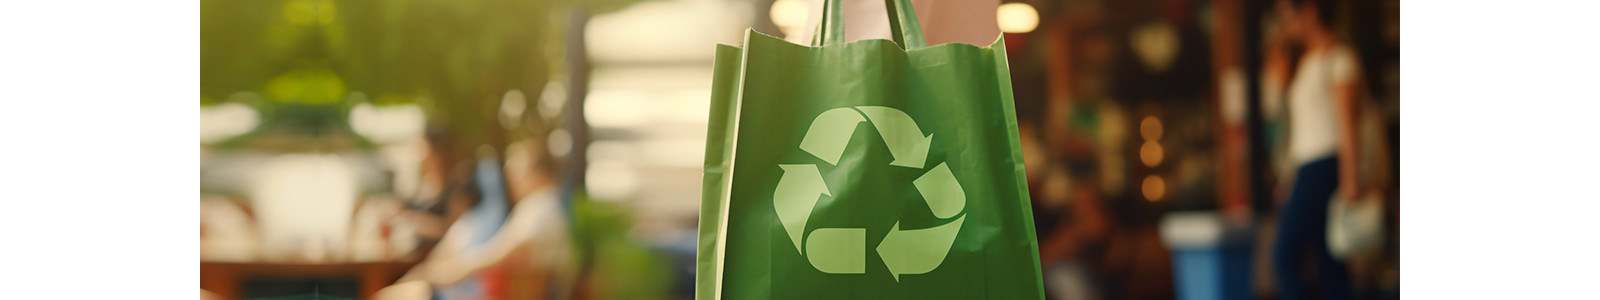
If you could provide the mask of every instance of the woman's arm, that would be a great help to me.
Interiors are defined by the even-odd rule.
[[[1352,53],[1345,52],[1338,56],[1333,88],[1334,97],[1339,123],[1339,144],[1337,152],[1339,160],[1339,189],[1341,195],[1346,198],[1354,199],[1359,196],[1361,185],[1358,174],[1360,141],[1359,136],[1359,117],[1361,97],[1361,83],[1357,61]]]

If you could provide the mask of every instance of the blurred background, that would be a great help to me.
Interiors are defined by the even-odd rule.
[[[807,34],[821,0],[202,0],[200,108],[200,286],[206,299],[693,299],[696,223],[715,43],[739,45],[745,28],[792,39]],[[978,5],[993,10],[995,24],[1005,35],[1046,287],[1051,299],[1156,299],[1399,298],[1399,5],[1397,0],[1313,1],[1246,0],[1004,1]],[[915,0],[918,12],[948,4]],[[922,24],[942,24],[923,14]]]

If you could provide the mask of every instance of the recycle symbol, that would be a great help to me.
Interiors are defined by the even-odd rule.
[[[818,228],[805,235],[805,228],[814,207],[822,195],[832,196],[816,164],[779,164],[783,172],[774,192],[774,207],[785,230],[797,249],[819,271],[832,274],[865,274],[866,228]],[[858,124],[869,120],[886,143],[893,157],[892,166],[923,169],[933,135],[924,136],[912,118],[898,109],[879,106],[857,106],[836,108],[825,111],[813,120],[799,148],[832,165],[837,165]],[[920,229],[902,229],[898,220],[875,249],[897,282],[901,274],[925,274],[939,267],[945,259],[965,219],[964,214],[943,225]],[[945,163],[941,162],[912,182],[936,218],[946,220],[964,211],[966,197],[959,183]]]

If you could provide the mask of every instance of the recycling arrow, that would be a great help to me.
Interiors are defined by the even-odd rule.
[[[942,264],[965,218],[963,216],[947,224],[930,228],[914,230],[901,230],[897,221],[876,249],[897,282],[902,274],[921,274],[931,272]]]
[[[869,119],[886,143],[894,160],[891,165],[915,168],[922,168],[932,141],[933,135],[924,136],[914,121],[904,112],[893,108],[877,106],[860,106],[853,108],[836,108],[825,111],[814,119],[800,145],[801,149],[831,164],[836,165],[853,134],[857,125]]]
[[[797,251],[801,251],[801,236],[810,215],[816,203],[822,195],[832,196],[816,166],[809,164],[785,164],[780,166],[783,170],[781,182],[785,183],[778,186],[774,194],[774,204],[780,220],[793,241]]]
[[[898,221],[890,230],[876,249],[884,263],[898,282],[901,274],[922,274],[932,271],[942,263],[960,228],[964,221],[965,215],[949,223],[931,228],[912,230],[901,230]],[[965,205],[965,196],[953,174],[945,163],[941,163],[913,182],[926,201],[935,216],[941,218],[951,217],[962,211]]]
[[[913,183],[929,205],[932,212],[937,218],[949,218],[963,210],[966,202],[965,194],[956,178],[945,163],[940,164],[914,181]]]
[[[865,120],[861,114],[849,108],[835,108],[824,112],[814,119],[801,143],[800,148],[832,165],[836,165],[853,134],[857,125]]]
[[[892,155],[895,159],[890,165],[922,169],[933,137],[931,134],[924,137],[921,131],[913,120],[904,112],[893,108],[877,106],[861,106],[856,108],[871,121],[885,141]]]
[[[804,229],[821,196],[833,196],[816,164],[779,164],[783,172],[774,191],[774,208],[786,233],[796,248],[819,271],[832,274],[865,274],[866,228],[817,228],[807,235]],[[960,213],[965,209],[966,196],[958,180],[945,162],[940,162],[912,182],[936,218],[943,219],[956,218],[944,224],[928,228],[902,230],[900,222],[895,223],[875,249],[897,282],[901,275],[929,273],[943,263],[966,217]],[[837,165],[859,124],[869,122],[882,137],[894,159],[889,165],[920,169],[924,168],[933,139],[932,133],[925,135],[910,116],[898,109],[879,106],[835,107],[815,117],[798,148],[832,165]]]

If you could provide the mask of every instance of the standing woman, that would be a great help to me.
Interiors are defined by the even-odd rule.
[[[1355,115],[1360,93],[1359,57],[1350,45],[1336,35],[1331,26],[1336,9],[1329,0],[1297,0],[1292,4],[1285,0],[1278,0],[1276,11],[1284,20],[1283,32],[1290,43],[1300,46],[1303,50],[1287,91],[1289,128],[1287,160],[1297,168],[1290,198],[1280,211],[1277,237],[1273,247],[1272,263],[1282,299],[1306,299],[1313,295],[1301,282],[1303,255],[1310,254],[1315,257],[1317,274],[1323,286],[1323,295],[1330,299],[1347,299],[1349,295],[1349,280],[1345,266],[1333,258],[1327,245],[1327,219],[1329,203],[1336,192],[1341,195],[1354,196],[1359,190],[1356,174]]]

